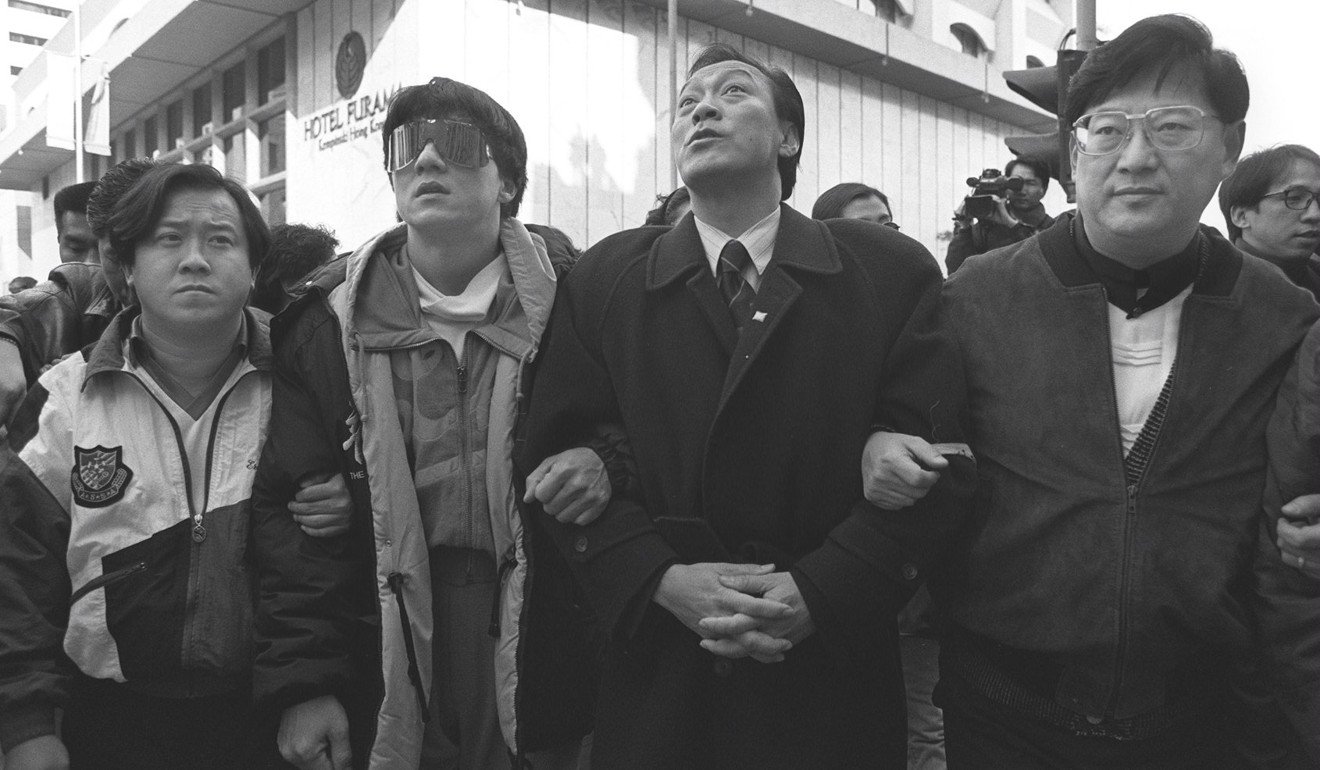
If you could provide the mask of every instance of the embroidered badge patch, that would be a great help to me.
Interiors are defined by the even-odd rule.
[[[94,508],[107,506],[122,498],[128,483],[133,477],[133,472],[122,461],[122,447],[109,448],[99,445],[89,450],[75,446],[76,463],[71,472],[71,483],[75,501],[81,506]]]

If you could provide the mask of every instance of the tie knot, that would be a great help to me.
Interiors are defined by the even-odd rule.
[[[737,240],[729,240],[723,247],[719,256],[722,270],[735,272],[741,275],[752,262],[750,255],[745,246]]]

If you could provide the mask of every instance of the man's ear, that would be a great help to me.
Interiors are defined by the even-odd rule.
[[[1250,228],[1251,224],[1247,214],[1249,207],[1241,205],[1234,205],[1230,207],[1230,220],[1234,226],[1242,230],[1246,230]]]
[[[510,180],[501,178],[501,188],[497,196],[498,202],[502,205],[507,204],[513,200],[517,192],[516,184]]]
[[[1077,164],[1079,152],[1076,139],[1075,137],[1070,136],[1069,141],[1069,160],[1072,178],[1076,177]]]
[[[801,147],[801,138],[796,127],[786,120],[781,122],[781,141],[778,148],[778,155],[781,157],[792,157],[797,154]]]
[[[1225,154],[1221,178],[1226,178],[1232,174],[1242,153],[1245,140],[1245,121],[1241,120],[1235,123],[1225,126],[1224,135]]]
[[[134,282],[133,267],[122,262],[118,262],[126,283],[130,287],[134,287]]]

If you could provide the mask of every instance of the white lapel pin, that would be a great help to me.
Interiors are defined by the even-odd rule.
[[[767,317],[767,313],[763,311],[755,311],[752,317],[752,320],[758,322],[763,322]]]

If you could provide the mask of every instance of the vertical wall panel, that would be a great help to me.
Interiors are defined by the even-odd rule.
[[[511,67],[520,74],[510,82],[512,97],[509,106],[523,129],[528,146],[528,183],[519,217],[526,222],[552,223],[551,210],[551,118],[550,21],[549,0],[525,0],[520,12],[510,19],[510,43],[508,55]]]
[[[806,134],[803,151],[791,203],[799,211],[809,211],[819,191],[820,112],[819,107],[817,62],[811,58],[794,54],[794,79],[804,101]]]
[[[587,68],[591,75],[587,84],[586,121],[583,128],[586,135],[587,243],[593,243],[608,235],[635,224],[625,217],[620,179],[627,171],[615,173],[612,168],[623,163],[635,169],[636,158],[618,157],[624,151],[613,140],[625,137],[627,130],[627,116],[623,114],[624,95],[631,89],[636,90],[637,84],[625,82],[627,70],[624,60],[622,5],[618,0],[590,0],[588,7],[587,42]]]
[[[817,111],[818,115],[816,143],[819,149],[817,159],[818,170],[817,191],[810,199],[802,200],[803,210],[809,211],[820,193],[842,180],[841,135],[842,126],[841,116],[840,69],[829,65],[818,64]]]
[[[884,171],[884,144],[886,137],[883,107],[883,84],[874,78],[861,77],[860,118],[857,123],[862,155],[861,181],[876,187],[888,195],[895,206],[896,190],[887,189]]]
[[[587,229],[587,138],[583,131],[587,107],[587,84],[592,73],[587,68],[586,51],[587,45],[586,0],[551,0],[549,60],[550,82],[554,96],[549,117],[551,141],[550,224],[563,230],[578,244],[589,245]]]
[[[941,213],[938,194],[940,166],[939,161],[938,130],[936,116],[937,101],[923,95],[918,97],[919,113],[919,155],[921,160],[919,176],[921,191],[921,205],[920,240],[927,244],[934,242],[935,225]]]
[[[861,77],[855,73],[842,71],[840,82],[840,124],[841,146],[840,150],[841,164],[840,181],[866,181],[866,156],[863,138],[865,131],[862,122],[862,106]],[[866,182],[874,186],[876,182]]]
[[[622,0],[623,14],[623,44],[621,64],[625,71],[635,72],[635,82],[623,84],[630,89],[639,88],[656,118],[649,123],[653,133],[659,129],[659,116],[667,107],[667,101],[657,97],[656,78],[661,59],[667,63],[667,56],[660,56],[656,32],[656,11],[648,6],[628,0]],[[657,133],[652,141],[644,143],[637,149],[635,182],[623,190],[623,220],[626,226],[641,224],[647,211],[654,205],[654,194],[668,182],[657,178],[657,149],[662,145],[667,146],[667,134]]]

